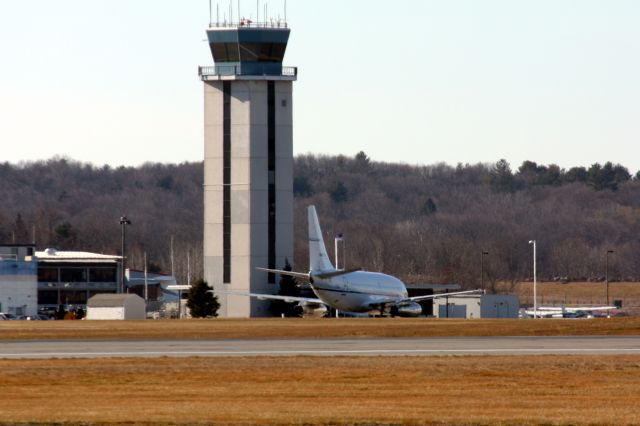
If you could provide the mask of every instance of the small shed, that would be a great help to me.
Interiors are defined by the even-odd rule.
[[[90,298],[87,303],[87,320],[141,320],[146,318],[146,308],[144,299],[134,294],[99,294]]]
[[[517,295],[473,294],[463,295],[444,297],[435,300],[434,303],[437,308],[438,317],[445,318],[517,318],[519,309],[519,300]]]

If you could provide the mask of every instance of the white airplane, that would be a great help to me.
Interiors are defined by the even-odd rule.
[[[537,311],[530,309],[525,310],[524,312],[528,317],[549,318],[593,318],[595,312],[604,312],[619,309],[615,306],[575,306],[571,307],[563,306],[558,307],[554,306],[540,306]]]
[[[332,264],[327,254],[315,208],[314,206],[308,206],[308,214],[310,271],[305,273],[263,268],[257,268],[263,271],[307,279],[317,298],[298,297],[251,293],[227,292],[224,293],[254,297],[263,300],[283,300],[291,303],[298,302],[306,313],[311,313],[316,310],[326,310],[325,305],[343,312],[360,313],[389,314],[393,316],[416,317],[422,313],[422,308],[418,301],[454,295],[480,292],[477,290],[410,297],[403,282],[392,276],[381,273],[362,271],[358,269],[338,270]]]

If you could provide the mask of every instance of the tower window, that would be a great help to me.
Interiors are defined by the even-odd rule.
[[[230,284],[231,280],[231,82],[225,81],[223,84],[223,284]]]
[[[269,81],[268,84],[268,145],[268,176],[269,180],[268,189],[268,263],[270,269],[276,269],[276,187],[275,189],[276,159],[275,108],[275,81]],[[270,273],[267,281],[271,284],[275,284],[275,274]]]

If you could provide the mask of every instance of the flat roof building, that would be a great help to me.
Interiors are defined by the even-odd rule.
[[[452,296],[435,299],[434,304],[434,314],[440,318],[465,318],[469,319],[478,318],[517,318],[519,311],[519,299],[517,295],[479,294],[470,294],[468,295],[462,295]]]
[[[28,244],[4,244],[0,246],[0,312],[11,314],[16,316],[27,315],[31,316],[37,314],[37,261],[33,256],[35,249],[34,245]]]
[[[121,256],[109,255],[77,251],[59,251],[51,247],[43,251],[39,251],[35,253],[37,260],[37,276],[38,304],[40,308],[56,308],[60,305],[86,305],[88,299],[97,294],[117,292],[121,265]]]

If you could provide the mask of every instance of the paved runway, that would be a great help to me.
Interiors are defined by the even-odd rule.
[[[10,359],[21,358],[149,357],[228,356],[408,356],[478,355],[605,354],[640,354],[640,336],[609,337],[605,336],[591,336],[587,337],[567,336],[561,337],[469,337],[421,338],[340,339],[232,340],[171,340],[149,341],[64,341],[57,340],[39,341],[0,341],[0,358]]]

